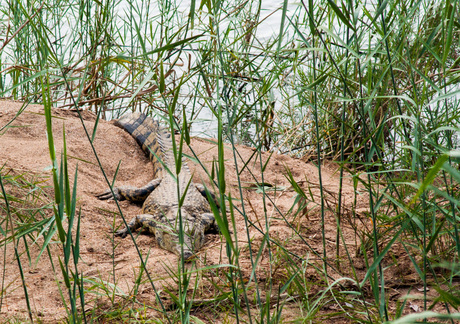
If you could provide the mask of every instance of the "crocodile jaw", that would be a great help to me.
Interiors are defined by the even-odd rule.
[[[191,259],[198,250],[203,246],[205,237],[204,233],[204,229],[200,221],[196,221],[200,218],[187,212],[185,208],[181,208],[179,217],[179,208],[173,208],[164,214],[169,221],[170,226],[159,225],[155,230],[155,236],[158,243],[162,248],[170,251],[180,256],[183,255],[184,260]],[[179,239],[181,224],[183,231],[183,246],[182,249]],[[182,218],[182,224],[179,219]]]

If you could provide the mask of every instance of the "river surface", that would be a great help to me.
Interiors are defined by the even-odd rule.
[[[279,1],[269,0],[261,0],[260,5],[260,9],[259,24],[256,29],[255,38],[257,41],[256,45],[261,44],[263,46],[279,36],[283,10],[283,3]],[[191,135],[203,137],[217,137],[217,124],[216,119],[211,110],[204,104],[200,104],[202,108],[197,116],[194,116],[194,121],[191,128]],[[183,21],[187,20],[190,13],[191,1],[184,1],[176,2],[175,6],[178,18],[182,17]],[[294,14],[299,11],[302,3],[290,1],[287,6],[286,11],[286,16],[290,17]],[[195,65],[196,61],[193,53],[191,56],[183,55],[184,68],[182,72],[180,67],[177,68],[180,74],[186,72],[186,67]],[[129,19],[128,15],[133,15],[132,11],[127,10],[124,3],[122,1],[118,8],[118,14],[126,19]],[[193,80],[189,86],[185,85],[181,90],[181,96],[185,98],[193,89]],[[294,29],[290,25],[286,18],[283,29],[290,37],[294,33]],[[158,7],[152,6],[149,11],[149,17],[158,17],[160,12]],[[219,28],[221,31],[226,29],[230,21],[225,19],[219,22]],[[271,94],[274,96],[275,101],[280,99],[279,91],[274,88]],[[188,105],[185,110],[188,112],[198,108]],[[251,12],[256,12],[258,4],[252,4]],[[195,29],[197,34],[202,29],[197,25],[195,20]],[[254,49],[252,54],[258,55],[261,50]],[[199,1],[197,1],[195,6],[199,7]],[[250,129],[249,132],[253,133],[256,131]],[[180,79],[180,75],[175,77]],[[135,19],[142,19],[138,17]]]

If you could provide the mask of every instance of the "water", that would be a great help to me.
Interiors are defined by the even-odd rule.
[[[260,15],[259,19],[260,23],[256,28],[256,32],[253,37],[257,40],[257,45],[263,47],[270,42],[272,42],[279,36],[282,17],[282,2],[271,0],[266,0],[260,2]],[[190,131],[192,136],[209,137],[217,137],[218,134],[216,118],[211,109],[217,109],[216,105],[210,109],[203,100],[198,99],[200,108],[199,113],[193,116],[194,121]],[[176,78],[179,79],[183,74],[188,72],[187,67],[196,65],[198,59],[193,51],[191,52],[184,52],[180,59],[183,63],[182,68],[177,65],[177,74]],[[177,3],[177,15],[182,21],[179,25],[187,21],[190,11],[191,1],[182,1]],[[193,78],[188,85],[183,86],[181,93],[182,98],[190,97],[190,93],[193,93],[195,83],[200,82],[198,78]],[[287,16],[292,16],[292,14],[299,10],[300,2],[290,2],[287,7]],[[190,100],[182,100],[182,103],[188,101],[188,104],[185,104],[185,108],[189,115],[189,120],[191,112],[198,108],[192,97]],[[225,30],[232,21],[230,18],[219,21],[219,30]],[[158,17],[161,15],[160,8],[156,6],[152,6],[149,16],[154,17]],[[286,19],[283,30],[289,35],[294,33],[294,30]],[[282,99],[279,92],[275,89],[272,94],[276,102]],[[202,27],[195,24],[195,31],[190,34],[200,34]],[[260,54],[261,50],[252,48],[250,53],[256,55]],[[120,12],[128,13],[128,8],[122,8],[124,3],[121,3]],[[224,83],[220,81],[220,88],[222,89]],[[250,129],[251,134],[255,132],[255,129]],[[216,103],[220,98],[213,98]],[[252,8],[253,13],[258,8]],[[225,105],[222,101],[218,103]]]
[[[88,44],[94,44],[89,39],[97,25],[94,21],[100,16],[101,7],[91,2],[85,3],[81,9],[77,4],[67,4],[60,8],[64,4],[50,2],[50,6],[40,11],[41,18],[49,29],[46,33],[48,44],[63,67],[68,66],[77,71],[70,77],[75,77],[73,95],[77,96],[80,90],[78,84],[86,68],[99,59],[98,57],[88,57]],[[176,32],[179,26],[185,26],[190,12],[191,1],[170,2],[137,0],[138,1],[120,1],[115,4],[109,17],[113,19],[117,34],[112,31],[114,37],[114,46],[111,55],[116,56],[134,49],[134,56],[142,53],[139,39],[144,38],[146,52],[154,50],[157,45],[159,33],[154,31],[166,17],[174,29],[170,33]],[[215,118],[211,111],[220,99],[220,94],[213,92],[212,107],[202,99],[198,98],[198,103],[193,103],[194,89],[199,79],[194,77],[182,87],[180,103],[190,115],[193,110],[200,108],[200,112],[192,117],[197,120],[193,123],[191,131],[193,135],[216,137],[217,127]],[[34,47],[36,43],[34,29],[26,23],[23,35],[13,40],[0,54],[1,69],[9,71],[16,66],[37,66],[40,59]],[[253,37],[257,40],[249,50],[251,54],[257,55],[279,35],[282,12],[281,3],[273,0],[266,0],[260,2],[260,22]],[[246,2],[244,8],[238,7],[244,2],[228,1],[225,4],[228,16],[219,21],[219,27],[222,32],[233,22],[238,29],[243,22],[236,20],[233,10],[239,10],[251,20],[257,11],[259,3]],[[198,50],[197,44],[193,43],[194,48],[186,48],[179,58],[183,65],[175,67],[175,79],[179,80],[183,74],[189,72],[188,66],[196,67],[198,55],[192,50]],[[5,73],[1,76],[3,88],[2,96],[11,96],[15,78],[14,73]],[[67,93],[65,86],[52,90],[56,106],[71,107],[73,101],[60,99]],[[187,37],[200,34],[205,29],[195,18],[195,27],[187,33]],[[0,21],[7,22],[12,13],[5,3],[0,5],[5,11],[0,13]],[[119,64],[113,64],[119,70],[110,72],[114,81],[122,79],[124,72]],[[115,100],[115,105],[107,104],[109,108],[127,107],[129,99]],[[51,75],[57,75],[50,81],[61,82],[62,71],[58,67],[53,70],[51,66]],[[289,3],[286,15],[291,16],[299,7],[299,3]],[[91,10],[95,17],[79,17],[79,11]],[[25,15],[15,15],[19,17],[15,24],[21,27],[26,19]],[[40,101],[40,89],[35,96],[26,95],[30,99]],[[197,18],[200,14],[198,8],[201,2],[197,1],[195,13]],[[139,31],[131,24],[134,20],[139,27]],[[113,84],[109,83],[104,91],[109,91]],[[27,78],[23,71],[18,70],[22,78]],[[271,94],[278,101],[279,92]],[[285,29],[290,29],[289,23],[286,19]],[[29,46],[26,52],[20,49],[25,46]],[[233,38],[240,36],[236,34],[228,37]],[[205,22],[209,19],[201,14]],[[223,82],[218,85],[222,90]],[[47,69],[51,62],[46,62]],[[110,111],[106,117],[111,118]],[[253,61],[259,64],[260,59]],[[31,80],[32,88],[35,80]],[[121,92],[118,88],[114,93]],[[82,40],[77,45],[76,40]],[[31,7],[29,14],[34,11]]]

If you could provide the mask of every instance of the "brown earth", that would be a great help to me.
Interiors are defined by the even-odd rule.
[[[234,199],[236,227],[234,232],[241,252],[240,264],[245,282],[251,280],[252,265],[249,256],[249,241],[254,253],[258,253],[266,229],[270,232],[272,258],[270,259],[268,247],[264,249],[255,271],[263,298],[270,275],[275,283],[283,284],[287,278],[287,262],[301,262],[295,256],[291,261],[278,257],[277,251],[282,248],[322,268],[323,244],[321,228],[320,197],[318,167],[311,163],[277,154],[262,153],[262,162],[253,149],[243,146],[236,146],[237,159],[235,164],[232,147],[228,145],[224,147],[227,192]],[[138,254],[132,240],[112,237],[113,228],[121,225],[122,221],[114,201],[100,201],[93,196],[108,187],[76,112],[68,110],[53,110],[53,126],[54,142],[59,162],[63,144],[63,129],[65,129],[71,179],[78,163],[77,208],[81,208],[81,227],[79,272],[92,281],[87,283],[87,312],[101,313],[107,310],[121,308],[130,295],[141,268]],[[50,158],[43,107],[30,104],[7,128],[0,132],[0,170],[3,175],[20,175],[32,181],[46,181],[43,191],[28,192],[36,203],[52,202],[54,196],[51,184]],[[66,317],[66,310],[58,286],[67,300],[66,291],[59,266],[58,256],[62,257],[62,246],[56,233],[53,237],[48,250],[37,260],[44,238],[35,232],[27,236],[28,252],[20,255],[33,316],[45,322],[59,321]],[[142,186],[153,178],[152,165],[131,136],[111,123],[100,120],[93,144],[100,162],[110,182],[119,166],[116,185]],[[325,208],[325,229],[330,281],[352,275],[341,241],[339,266],[336,260],[336,211],[339,189],[339,174],[334,164],[326,164],[321,167]],[[363,257],[359,252],[360,241],[352,227],[363,229],[372,224],[366,215],[367,193],[360,187],[354,189],[351,177],[346,176],[343,183],[343,195],[342,228],[346,244],[361,280],[365,272]],[[167,291],[177,289],[174,273],[178,271],[178,257],[167,251],[160,249],[151,235],[134,236],[147,265],[147,270],[166,307],[171,304]],[[4,248],[4,236],[0,235],[2,245],[1,269],[4,273],[0,317],[20,319],[27,319],[27,307],[18,266],[11,243]],[[205,246],[198,254],[197,267],[227,264],[224,238],[219,234],[210,234]],[[213,140],[192,138],[191,147],[206,169],[212,174],[212,163],[217,160],[217,150]],[[160,307],[155,299],[155,292],[144,274],[137,296],[137,308],[147,305],[146,316],[161,316],[155,309]],[[212,270],[200,279],[197,298],[208,299],[216,293],[211,281],[217,280],[219,287],[226,286],[223,268]],[[231,307],[222,313],[207,309],[191,312],[205,322],[233,322]],[[295,218],[290,210],[298,211],[299,205],[295,203],[296,193],[286,177],[287,170],[292,173],[293,180],[310,196],[306,207]],[[22,103],[0,100],[0,129],[15,117]],[[192,160],[188,160],[196,182],[204,182],[209,188],[213,187],[204,169]],[[411,276],[413,272],[407,263],[401,262],[396,269],[386,271],[396,278]],[[124,201],[119,205],[127,220],[140,212],[140,206]],[[300,314],[296,302],[287,302],[283,313],[286,320],[297,318]],[[308,282],[321,285],[323,279],[311,265],[304,274]],[[119,291],[112,305],[110,292],[98,288],[98,282],[106,282],[105,288],[116,282]],[[96,118],[93,113],[85,111],[83,115],[85,125],[91,135]],[[248,225],[244,220],[236,170],[240,170],[240,176],[245,213],[252,224]],[[6,215],[1,200],[0,219],[2,229],[6,229]],[[264,201],[261,190],[256,190],[256,182],[266,183],[267,194]],[[52,216],[52,208],[47,208],[38,220]],[[337,311],[338,307],[329,305],[322,308],[325,313]],[[12,196],[20,190],[9,184],[6,188]],[[20,253],[25,251],[24,240],[20,239],[18,244]],[[403,293],[395,290],[395,299]],[[266,168],[261,179],[261,165]],[[350,322],[344,318],[333,322]],[[192,156],[188,147],[185,153]],[[255,307],[252,314],[258,314]]]

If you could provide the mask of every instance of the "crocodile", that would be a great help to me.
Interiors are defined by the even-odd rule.
[[[153,234],[160,247],[183,257],[185,261],[191,260],[203,245],[205,240],[205,233],[219,230],[212,213],[204,185],[192,183],[192,176],[186,163],[182,159],[182,166],[179,174],[175,175],[176,166],[171,133],[165,128],[160,126],[159,122],[141,113],[133,113],[124,116],[114,123],[131,134],[146,153],[154,166],[154,179],[141,188],[137,188],[129,186],[113,187],[113,192],[116,199],[142,203],[142,214],[136,216],[129,222],[127,227],[116,232],[115,235],[124,238],[131,232],[142,228]],[[109,189],[95,196],[100,200],[114,199],[112,191]],[[179,235],[181,226],[183,231],[183,246],[179,242]],[[210,194],[211,199],[215,200],[215,196]]]

